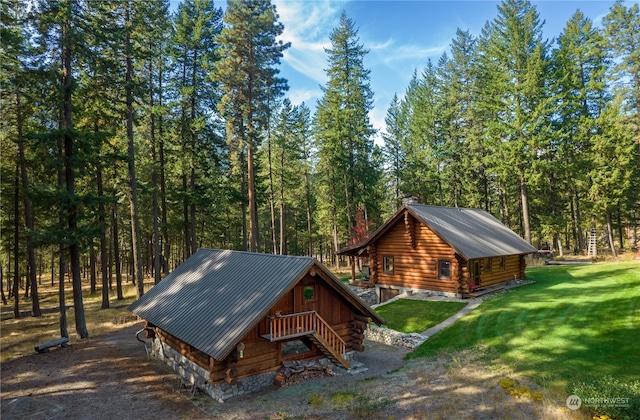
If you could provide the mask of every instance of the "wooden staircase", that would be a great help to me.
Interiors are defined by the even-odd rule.
[[[316,345],[321,352],[335,364],[339,364],[348,369],[350,366],[344,357],[346,350],[346,343],[316,311],[299,313],[270,318],[270,334],[261,336],[271,342],[306,336]]]

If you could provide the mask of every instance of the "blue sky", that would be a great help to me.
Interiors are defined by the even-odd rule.
[[[444,52],[449,52],[449,46],[457,28],[468,31],[477,37],[485,23],[497,16],[498,1],[402,1],[342,0],[273,0],[285,29],[280,39],[293,44],[284,54],[280,74],[290,82],[287,95],[295,105],[303,101],[313,110],[322,94],[320,86],[326,82],[327,56],[323,49],[330,46],[329,34],[338,24],[343,9],[359,30],[360,43],[371,52],[365,57],[364,65],[371,70],[371,87],[374,93],[374,107],[370,114],[371,122],[376,129],[383,130],[385,115],[394,93],[402,96],[415,69],[422,72],[429,58],[435,63]],[[578,8],[598,26],[613,4],[613,1],[548,1],[533,1],[544,24],[544,37],[551,41],[561,33],[566,23]]]

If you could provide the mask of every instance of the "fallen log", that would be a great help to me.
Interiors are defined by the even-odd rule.
[[[69,340],[67,337],[63,337],[63,338],[35,346],[35,350],[39,353],[47,353],[51,347],[54,347],[59,345],[62,347],[66,347]]]

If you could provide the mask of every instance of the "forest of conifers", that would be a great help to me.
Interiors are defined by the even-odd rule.
[[[278,40],[284,29],[270,0],[229,0],[224,10],[210,0],[185,0],[171,13],[168,0],[33,0],[2,1],[1,100],[1,269],[3,298],[32,290],[32,315],[39,315],[36,279],[73,279],[75,313],[82,312],[82,276],[91,277],[91,291],[102,290],[103,307],[108,307],[110,293],[120,297],[123,269],[137,279],[151,276],[156,282],[201,246],[311,256],[336,265],[335,251],[365,236],[399,208],[403,196],[414,195],[424,204],[484,208],[532,244],[567,253],[583,253],[588,232],[595,226],[602,247],[614,253],[635,247],[640,214],[640,15],[637,4],[614,3],[599,28],[578,10],[554,39],[543,39],[543,24],[534,5],[526,0],[505,0],[479,34],[458,30],[446,54],[416,71],[405,92],[398,93],[388,108],[385,131],[376,134],[368,117],[374,102],[366,65],[367,46],[360,43],[356,23],[344,14],[331,34],[326,67],[327,82],[318,104],[292,104],[287,98],[288,81],[279,77],[278,64],[289,45]],[[82,320],[75,319],[78,332],[83,337]],[[138,295],[144,293],[144,282],[138,281]],[[107,287],[116,278],[115,291]]]

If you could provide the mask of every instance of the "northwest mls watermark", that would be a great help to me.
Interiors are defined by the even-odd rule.
[[[629,398],[619,397],[597,397],[581,398],[576,395],[570,395],[566,400],[566,405],[569,409],[573,410],[577,410],[583,405],[591,407],[630,407]]]

